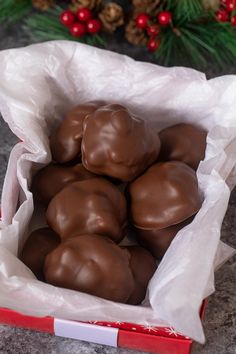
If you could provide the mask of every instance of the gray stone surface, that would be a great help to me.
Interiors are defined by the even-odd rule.
[[[52,335],[44,333],[35,332],[28,330],[24,330],[17,328],[12,328],[5,326],[0,326],[0,354],[77,354],[81,353],[84,354],[133,354],[137,353],[136,351],[124,349],[117,349],[112,347],[104,346],[96,344],[56,337]]]
[[[236,256],[221,268],[216,274],[216,293],[210,297],[203,323],[207,340],[205,345],[194,344],[192,354],[236,354]],[[50,354],[72,354],[76,353],[91,354],[115,354],[138,353],[135,351],[131,351],[124,349],[116,349],[109,347],[67,339],[52,336],[48,334],[34,332],[28,330],[18,329],[0,325],[0,354]],[[0,117],[0,195],[4,176],[6,170],[9,153],[16,140]],[[236,247],[236,191],[232,192],[228,210],[222,228],[222,239],[229,244]],[[19,47],[31,43],[30,39],[19,30],[17,25],[7,29],[0,29],[0,49],[5,49],[15,47]],[[152,57],[138,48],[133,48],[127,44],[121,43],[114,41],[109,45],[109,49],[130,55],[137,59],[151,61]],[[213,65],[209,65],[207,72],[207,77],[212,77],[218,75],[236,73],[236,67],[230,68],[226,67],[220,71],[215,69]]]

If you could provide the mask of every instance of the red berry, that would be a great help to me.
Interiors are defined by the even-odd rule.
[[[232,16],[231,20],[231,24],[234,26],[236,26],[236,15],[235,15],[233,16]]]
[[[170,24],[172,20],[172,16],[171,12],[167,11],[163,11],[159,13],[157,19],[158,17],[158,22],[162,25],[166,25]]]
[[[70,27],[70,31],[72,35],[73,36],[77,37],[82,36],[86,33],[86,28],[84,24],[76,22],[77,23],[72,24]]]
[[[236,10],[236,0],[227,0],[225,3],[227,11],[230,12],[231,12],[235,10]]]
[[[158,24],[153,24],[149,26],[147,26],[147,33],[148,35],[154,37],[152,36],[156,36],[159,32],[159,28]]]
[[[155,52],[158,48],[160,44],[160,40],[157,40],[153,38],[152,38],[148,41],[147,46],[148,50],[151,52]]]
[[[60,21],[64,26],[68,26],[72,25],[75,21],[75,15],[69,10],[62,12],[60,16]]]
[[[102,26],[100,20],[96,19],[92,19],[87,22],[87,30],[90,34],[94,34],[98,33],[101,29]]]
[[[225,5],[228,0],[221,0],[221,5]]]
[[[138,28],[145,29],[147,27],[149,19],[149,15],[145,13],[139,13],[141,14],[137,15],[136,20],[135,18],[136,25]]]
[[[92,14],[90,10],[87,8],[82,8],[78,10],[77,13],[77,18],[80,19],[78,20],[82,22],[86,22],[88,21],[92,18]]]
[[[226,22],[228,21],[229,15],[227,11],[225,10],[220,10],[216,12],[216,19],[220,22]]]

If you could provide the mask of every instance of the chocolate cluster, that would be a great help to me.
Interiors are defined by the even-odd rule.
[[[43,269],[46,256],[57,247],[60,243],[60,237],[53,231],[49,228],[41,228],[31,233],[26,242],[22,251],[21,255],[21,259],[32,271],[39,280],[45,280]]]
[[[159,136],[161,141],[161,149],[159,159],[165,161],[181,161],[185,163],[195,170],[197,170],[200,161],[204,159],[205,155],[206,143],[207,132],[203,129],[199,127],[190,124],[182,123],[167,128],[160,132]]]
[[[72,166],[65,166],[58,164],[51,164],[40,170],[33,180],[32,187],[32,191],[34,195],[34,199],[42,204],[47,207],[50,201],[65,187],[71,183],[80,180],[84,180],[91,179],[97,176],[85,169],[81,162],[77,164]]]
[[[71,183],[55,196],[49,205],[46,214],[47,222],[52,229],[59,234],[62,239],[69,238],[82,234],[98,234],[110,237],[113,240],[118,243],[123,239],[125,228],[127,224],[127,218],[126,203],[124,195],[120,192],[118,188],[108,181],[100,177]]]
[[[59,163],[65,163],[80,158],[81,154],[81,146],[83,131],[83,122],[86,116],[91,113],[97,110],[104,102],[93,101],[95,102],[89,102],[78,106],[74,108],[68,113],[63,121],[51,136],[50,139],[50,144],[52,156],[53,160]]]
[[[82,146],[82,161],[84,166],[89,170],[97,174],[113,177],[127,182],[132,180],[145,171],[145,169],[157,160],[160,149],[160,141],[159,137],[147,122],[133,115],[123,106],[115,104],[111,104],[99,108],[84,119]]]
[[[190,223],[200,208],[202,201],[195,170],[205,155],[207,133],[201,128],[188,124],[179,124],[165,129],[158,133],[143,119],[134,115],[126,108],[117,104],[107,104],[103,102],[89,102],[73,108],[50,137],[50,144],[53,162],[41,170],[34,176],[31,189],[33,193],[35,204],[40,203],[46,208],[45,215],[49,227],[34,231],[28,238],[24,246],[21,256],[22,261],[31,269],[38,279],[45,281],[56,286],[83,292],[109,300],[136,305],[144,300],[148,284],[156,269],[158,260],[162,258],[178,231]],[[130,226],[135,232],[137,245],[127,247],[120,245]]]
[[[145,295],[147,285],[156,268],[156,264],[154,258],[144,249],[138,246],[134,247],[120,247],[107,237],[94,234],[86,234],[68,239],[48,255],[46,259],[44,269],[46,281],[54,285],[67,288],[72,289],[94,295],[106,299],[124,303],[135,304],[139,304],[143,299]],[[145,272],[140,262],[141,256],[146,267]]]

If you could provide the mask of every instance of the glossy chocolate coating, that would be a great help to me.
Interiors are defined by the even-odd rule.
[[[23,248],[20,258],[25,265],[31,269],[31,270],[39,280],[44,280],[43,269],[46,256],[52,251],[59,245],[61,241],[58,235],[49,228],[43,228],[35,231],[31,233],[26,242]]]
[[[170,226],[166,228],[158,230],[152,230],[136,229],[136,238],[140,245],[146,248],[155,258],[160,259],[162,258],[170,245],[172,241],[180,230],[193,221],[193,217],[192,217],[178,224]]]
[[[204,160],[206,147],[206,142],[207,132],[201,128],[190,124],[181,123],[167,128],[160,132],[159,135],[161,142],[161,150],[160,154],[159,159],[163,161],[181,161],[185,163],[191,167],[196,171],[201,160]]]
[[[152,277],[157,267],[156,262],[154,258],[147,250],[142,247],[138,246],[129,246],[124,248],[129,252],[131,256],[130,261],[130,266],[135,282],[135,287],[128,301],[129,304],[135,305],[139,304],[144,300],[146,293],[147,288],[149,281]]]
[[[82,164],[78,164],[74,166],[70,167],[66,167],[61,165],[55,165],[51,164],[39,171],[33,179],[32,186],[32,190],[35,200],[47,206],[53,197],[58,193],[66,186],[70,183],[74,182],[88,179],[96,177],[94,174],[85,169]]]
[[[101,101],[95,101],[79,105],[71,110],[59,126],[53,133],[50,138],[50,146],[53,160],[57,161],[59,163],[65,163],[74,159],[81,155],[81,145],[83,129],[83,122],[86,116],[91,113],[95,111],[99,107],[105,103]]]
[[[129,260],[130,256],[128,252],[116,245],[113,241],[106,237],[98,235],[79,235],[81,236],[68,239],[47,256],[44,269],[46,281],[51,284],[61,287],[75,290],[118,302],[125,303],[127,302],[134,288],[134,280],[133,275],[129,266]]]
[[[129,185],[129,194],[131,205],[131,218],[133,223],[136,227],[150,230],[155,229],[162,229],[172,225],[178,224],[193,215],[197,213],[201,206],[201,200],[198,188],[198,183],[195,171],[182,162],[172,161],[173,162],[157,163],[152,166],[141,176]]]
[[[60,235],[62,239],[68,238],[82,234],[98,234],[108,236],[116,242],[120,242],[124,235],[124,230],[127,224],[126,217],[126,202],[124,196],[116,187],[106,180],[102,178],[95,178],[83,181],[71,183],[53,198],[49,205],[46,215],[48,223],[52,229]]]
[[[152,129],[148,123],[133,115],[123,106],[116,104],[111,104],[102,107],[91,114],[86,116],[83,127],[82,154],[82,162],[87,169],[97,174],[110,176],[125,181],[131,181],[140,174],[157,159],[160,149],[160,141],[158,136]]]

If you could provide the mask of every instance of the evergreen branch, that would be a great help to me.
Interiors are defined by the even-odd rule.
[[[229,23],[209,22],[204,23],[194,24],[189,24],[187,27],[191,36],[192,40],[196,41],[195,37],[197,36],[201,41],[205,43],[206,49],[206,56],[210,55],[211,60],[216,60],[218,64],[221,68],[228,64],[234,64],[236,59],[236,33],[233,29]],[[204,50],[201,51],[204,52]]]
[[[2,0],[0,4],[0,23],[4,23],[2,24],[5,25],[15,22],[27,14],[32,9],[32,5],[31,0],[23,0],[19,1],[13,0]]]
[[[155,55],[159,63],[166,66],[175,65],[179,65],[192,66],[199,69],[205,69],[209,61],[214,62],[221,68],[236,62],[236,32],[229,23],[221,23],[214,20],[214,13],[210,11],[206,11],[202,4],[202,0],[163,0],[160,4],[160,10],[168,10],[172,12],[173,16],[173,24],[170,26],[163,26],[160,33],[161,43],[159,48]],[[43,13],[35,13],[28,17],[25,22],[24,28],[36,41],[59,40],[73,40],[99,46],[105,46],[105,42],[103,36],[99,34],[91,35],[88,34],[82,37],[72,37],[68,28],[60,24],[59,17],[64,8],[57,6]],[[31,0],[0,0],[0,23],[7,23],[15,21],[29,12],[32,8]]]
[[[96,44],[96,42],[98,43],[103,47],[105,47],[106,43],[106,42],[102,36],[98,34],[96,34],[91,37],[94,38],[95,42]]]
[[[32,38],[37,41],[58,40],[72,40],[85,43],[92,45],[97,45],[104,46],[105,42],[102,37],[102,36],[98,34],[94,35],[86,35],[82,37],[72,37],[68,28],[62,25],[59,20],[60,15],[63,10],[61,7],[57,6],[51,9],[50,9],[42,14],[35,14],[29,17],[25,22],[24,28],[27,33],[31,33]]]
[[[202,4],[202,0],[167,0],[167,9],[173,12],[174,14],[174,19],[179,23],[181,23],[189,21],[193,21],[195,20],[204,14],[204,9]]]
[[[187,23],[181,27],[178,27],[177,33],[175,28],[164,31],[161,36],[161,44],[155,55],[159,63],[167,66],[178,65],[183,65],[192,66],[199,69],[206,69],[209,61],[215,62],[217,66],[221,68],[229,64],[234,64],[236,60],[236,32],[234,31],[229,23],[209,22],[202,22],[198,23]]]
[[[162,37],[162,43],[159,49],[155,54],[157,59],[159,63],[165,66],[182,65],[180,66],[188,65],[194,67],[204,67],[207,63],[205,59],[201,53],[198,49],[185,34],[181,33],[178,37],[173,33],[166,34],[166,38]]]
[[[187,21],[192,21],[199,17],[203,15],[204,10],[202,4],[202,0],[177,0],[176,9],[176,19],[179,20],[183,18]]]

